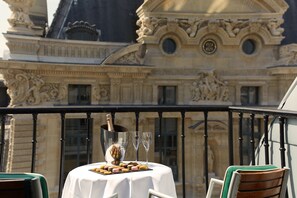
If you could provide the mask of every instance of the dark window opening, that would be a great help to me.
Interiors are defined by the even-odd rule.
[[[91,103],[91,85],[69,85],[68,88],[68,104],[71,105],[90,105]]]
[[[176,104],[176,86],[159,86],[158,89],[158,104],[161,105],[172,105]]]
[[[7,86],[6,88],[2,82],[0,82],[0,107],[6,107],[8,106],[10,102],[10,98],[8,94],[7,93]]]
[[[87,151],[87,146],[88,124],[87,119],[81,119],[77,118],[79,119],[66,119],[65,126],[65,162],[64,169],[65,177],[63,178],[66,178],[67,174],[73,169],[79,166],[87,164],[87,158],[88,160]],[[92,136],[92,132],[90,132],[90,139]],[[92,119],[91,122],[91,127],[89,128],[92,128]],[[92,151],[92,143],[90,147]],[[92,156],[92,154],[90,154],[90,159]]]
[[[254,105],[259,105],[259,87],[247,86],[245,86],[241,88],[241,105],[249,106]]]
[[[167,38],[163,41],[162,46],[163,51],[167,53],[168,54],[172,54],[176,51],[177,47],[177,46],[176,42],[172,39],[171,38]]]
[[[255,41],[251,39],[248,39],[243,42],[242,49],[245,54],[249,55],[253,54],[256,50],[256,45]]]
[[[170,167],[171,167],[175,181],[179,180],[178,179],[178,172],[177,145],[177,123],[178,123],[176,118],[163,118],[162,121],[162,129],[160,129],[160,119],[156,119],[155,122],[155,157],[156,157],[155,161],[166,165]]]

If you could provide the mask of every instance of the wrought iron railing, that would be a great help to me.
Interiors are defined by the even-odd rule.
[[[285,158],[284,133],[285,122],[287,118],[297,118],[297,112],[263,108],[250,108],[240,107],[218,106],[206,106],[178,105],[169,106],[147,105],[139,106],[135,105],[131,106],[121,106],[67,106],[41,107],[7,108],[0,108],[1,125],[0,160],[0,169],[3,170],[4,164],[4,155],[3,153],[5,145],[4,136],[5,138],[5,127],[6,117],[17,114],[27,114],[32,115],[33,124],[32,139],[32,147],[31,172],[35,172],[37,136],[37,127],[38,115],[45,114],[59,114],[61,120],[60,145],[60,162],[59,185],[59,198],[62,192],[64,177],[64,164],[65,142],[65,114],[81,113],[85,113],[88,125],[88,131],[86,140],[87,144],[87,162],[91,163],[90,153],[91,151],[91,115],[94,113],[111,113],[114,119],[116,113],[129,112],[135,113],[135,118],[136,122],[135,126],[135,130],[139,130],[139,116],[141,113],[156,112],[161,120],[163,113],[172,112],[177,112],[180,114],[181,126],[181,156],[182,196],[186,197],[185,148],[186,129],[185,124],[185,113],[203,113],[204,125],[204,173],[205,181],[208,181],[208,126],[208,116],[210,112],[225,112],[228,123],[229,165],[235,164],[234,156],[235,156],[233,144],[234,140],[234,127],[233,123],[238,120],[238,137],[239,146],[238,150],[239,160],[238,164],[243,164],[243,147],[242,143],[243,139],[242,134],[242,119],[244,114],[248,114],[250,118],[250,130],[249,134],[250,142],[250,147],[254,152],[256,147],[254,139],[254,123],[255,115],[263,116],[265,143],[265,163],[270,164],[269,154],[268,133],[269,118],[276,117],[279,119],[280,127],[280,142],[281,164],[282,168],[286,165]],[[253,155],[251,164],[255,164],[255,155]],[[205,188],[208,189],[208,182],[205,182]],[[162,134],[157,137],[161,140]],[[160,129],[162,129],[161,123],[160,121]]]

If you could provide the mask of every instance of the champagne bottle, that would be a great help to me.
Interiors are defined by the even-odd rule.
[[[112,119],[111,114],[107,114],[106,117],[107,123],[108,131],[113,132],[115,132],[114,127],[112,121]]]

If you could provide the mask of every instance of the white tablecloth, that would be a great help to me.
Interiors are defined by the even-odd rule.
[[[151,188],[176,198],[176,191],[172,173],[171,169],[168,167],[160,164],[154,163],[149,163],[149,168],[154,170],[125,173],[110,175],[103,175],[89,171],[91,168],[98,167],[104,163],[95,163],[93,164],[87,165],[76,168],[71,171],[68,175],[65,182],[63,191],[62,198],[104,198],[110,196],[115,193],[118,193],[118,198],[147,198],[148,190]]]

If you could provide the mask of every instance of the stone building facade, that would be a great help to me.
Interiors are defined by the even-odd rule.
[[[210,1],[198,0],[146,0],[136,11],[137,17],[137,43],[96,41],[90,40],[55,39],[44,36],[44,26],[33,27],[29,17],[11,24],[13,30],[4,34],[10,51],[10,60],[0,60],[0,70],[10,98],[10,106],[15,107],[69,105],[73,101],[71,89],[76,91],[82,87],[84,95],[80,100],[88,105],[123,104],[135,104],[140,105],[151,104],[160,105],[160,92],[168,89],[174,92],[173,104],[184,105],[263,105],[274,106],[278,104],[296,75],[296,44],[281,45],[284,29],[282,25],[284,21],[283,16],[289,5],[283,0],[232,0],[226,1],[214,0]],[[43,115],[38,118],[38,146],[36,171],[44,174],[48,178],[50,194],[55,197],[58,187],[59,165],[58,167],[60,134],[59,115]],[[203,120],[203,115],[186,114],[187,133],[186,144],[186,182],[189,188],[194,188],[192,196],[195,197],[203,187],[203,164],[199,163],[203,158],[203,125],[198,123]],[[13,125],[9,141],[11,146],[8,156],[7,171],[28,171],[30,166],[31,118],[24,116],[17,116],[11,121]],[[228,164],[227,119],[224,114],[210,115],[209,128],[209,143],[212,154],[209,161],[213,163],[209,168],[215,177],[222,177]],[[99,137],[100,125],[105,122],[104,116],[93,116],[93,161],[102,161],[103,157],[99,147]],[[141,117],[141,130],[156,131],[155,121],[157,115],[147,114]],[[74,23],[67,28],[75,27],[94,36],[98,31],[88,23]],[[131,128],[135,122],[131,116],[124,115],[117,118],[116,123]],[[180,119],[179,115],[173,113],[163,115],[167,118]],[[68,119],[84,118],[84,115],[68,115]],[[180,155],[177,151],[176,156],[176,167],[180,167]],[[179,137],[181,127],[177,124],[175,137]],[[177,172],[176,180],[181,182],[181,172]],[[158,159],[151,151],[150,160]],[[177,138],[176,149],[180,150],[180,142]],[[5,1],[11,5],[17,0]],[[28,8],[34,4],[33,0]],[[27,14],[23,10],[21,14]],[[12,10],[14,14],[19,14]]]

